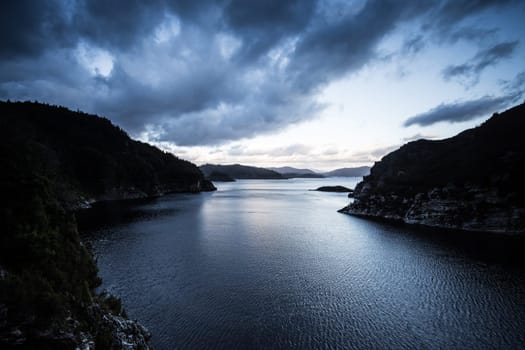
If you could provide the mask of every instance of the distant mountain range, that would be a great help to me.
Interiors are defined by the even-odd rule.
[[[270,167],[266,169],[268,169],[277,172],[281,174],[315,174],[317,173],[309,169],[304,168],[304,169],[285,166],[283,167]]]
[[[367,175],[370,171],[370,167],[365,166],[353,168],[342,168],[323,173],[318,172],[305,168],[296,168],[287,166],[281,167],[276,167],[264,168],[237,164],[229,165],[220,165],[206,164],[199,167],[206,177],[208,179],[212,181],[233,181],[236,179],[277,179],[300,178],[312,178],[335,177],[359,177]]]

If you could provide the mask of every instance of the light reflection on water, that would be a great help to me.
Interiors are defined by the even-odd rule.
[[[342,185],[353,188],[358,179],[298,179],[283,181],[246,180],[233,183],[218,183],[218,192],[195,195],[172,195],[147,202],[106,206],[85,213],[80,219],[85,238],[93,242],[105,288],[122,298],[130,316],[139,320],[154,333],[153,342],[157,349],[188,348],[298,348],[523,348],[525,344],[525,273],[519,266],[523,240],[505,239],[373,222],[337,213],[348,201],[346,194],[307,191],[322,185]]]

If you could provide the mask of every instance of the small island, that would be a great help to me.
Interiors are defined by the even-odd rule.
[[[335,186],[322,186],[314,190],[314,191],[327,192],[332,192],[347,193],[351,193],[354,191],[353,190],[344,186],[337,185]]]

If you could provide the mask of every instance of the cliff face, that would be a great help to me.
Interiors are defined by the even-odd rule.
[[[503,113],[496,114],[480,126],[466,131],[448,139],[436,141],[421,140],[409,143],[386,156],[371,169],[371,174],[355,187],[354,202],[339,211],[349,214],[395,220],[410,223],[468,230],[515,233],[525,233],[525,166],[525,139],[522,134],[525,129],[525,103]]]

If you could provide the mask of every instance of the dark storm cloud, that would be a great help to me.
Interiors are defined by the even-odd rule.
[[[459,41],[466,41],[481,42],[491,38],[498,32],[498,28],[487,27],[487,23],[480,21],[468,21],[479,15],[490,13],[497,13],[511,7],[516,8],[520,7],[522,11],[524,3],[520,0],[451,0],[449,1],[441,1],[433,11],[431,16],[429,16],[423,21],[422,30],[439,43],[455,43]]]
[[[488,67],[493,66],[500,62],[503,59],[511,57],[518,45],[518,41],[510,41],[497,44],[489,48],[479,52],[467,62],[459,65],[452,65],[445,68],[442,73],[444,79],[449,80],[454,78],[465,79],[473,83],[477,82],[482,71]]]
[[[392,1],[368,1],[357,15],[350,13],[340,19],[332,21],[309,31],[298,43],[291,61],[290,73],[298,87],[306,91],[310,91],[346,72],[359,69],[365,64],[376,57],[375,49],[380,40],[395,27],[398,22],[422,12],[428,8],[423,2],[415,3]]]
[[[0,98],[41,100],[107,116],[136,136],[145,133],[151,140],[174,142],[180,145],[211,145],[278,130],[316,116],[323,107],[314,95],[327,84],[381,58],[376,49],[383,39],[404,23],[415,21],[428,24],[426,29],[444,36],[444,28],[457,28],[453,25],[474,13],[500,7],[509,1],[421,1],[415,2],[384,0],[327,1],[315,0],[260,0],[254,1],[226,0],[208,1],[178,0],[126,1],[122,0],[34,1],[0,1]],[[404,54],[415,54],[425,47],[425,35],[412,34],[403,45]],[[503,51],[496,53],[491,62],[479,60],[478,65],[486,67],[504,56]],[[475,37],[476,30],[465,29],[462,38]]]
[[[224,17],[231,30],[242,37],[246,42],[245,46],[242,50],[242,59],[253,59],[258,57],[283,39],[303,31],[310,22],[314,14],[316,2],[312,0],[275,1],[261,0],[247,1],[241,0],[233,0],[224,8]]]
[[[155,0],[141,1],[115,0],[86,0],[79,2],[74,11],[73,18],[74,25],[73,30],[77,31],[78,35],[83,38],[104,47],[115,48],[125,48],[134,45],[137,39],[151,32],[155,27],[165,11],[165,7],[162,1]]]
[[[67,19],[65,15],[65,6],[61,5],[59,1],[42,1],[21,0],[17,1],[2,1],[0,4],[0,58],[17,58],[23,56],[34,56],[39,54],[44,51],[58,47],[73,42],[67,31]]]
[[[434,19],[443,26],[449,26],[454,24],[477,12],[483,11],[494,8],[503,7],[513,3],[520,3],[520,0],[456,0],[452,1],[443,1],[440,10],[440,16]]]

